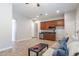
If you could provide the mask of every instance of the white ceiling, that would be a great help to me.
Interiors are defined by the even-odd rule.
[[[77,3],[40,3],[40,7],[37,7],[36,3],[22,4],[24,3],[14,3],[13,6],[13,13],[17,13],[20,14],[25,17],[29,19],[32,19],[37,17],[35,16],[40,16],[36,18],[42,20],[48,19],[51,19],[52,18],[64,16],[64,13],[67,12],[74,11],[78,5]],[[57,15],[56,10],[60,10],[60,13],[58,14]],[[47,17],[46,15],[45,17],[45,13],[48,13]],[[42,16],[39,15],[42,14]]]

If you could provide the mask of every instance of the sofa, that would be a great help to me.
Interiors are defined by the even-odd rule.
[[[75,38],[69,38],[68,42],[67,41],[68,55],[65,55],[65,56],[78,56],[79,55],[79,47],[78,46],[79,46],[79,40]],[[42,56],[58,56],[58,55],[53,55],[53,54],[56,54],[56,52],[55,52],[57,50],[60,44],[59,44],[59,41],[58,41],[54,45],[52,45],[52,47],[48,48],[48,50],[45,53],[44,52]],[[61,56],[64,56],[64,55],[61,55]],[[60,55],[59,55],[60,56]]]

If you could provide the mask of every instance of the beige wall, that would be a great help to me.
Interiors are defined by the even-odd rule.
[[[0,51],[7,49],[12,47],[12,34],[11,29],[12,31],[11,27],[12,29],[12,5],[7,3],[4,3],[0,4]]]

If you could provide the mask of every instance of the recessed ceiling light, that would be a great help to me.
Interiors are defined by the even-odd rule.
[[[57,10],[56,13],[59,13],[61,11]]]
[[[38,17],[40,16],[35,16]]]
[[[45,15],[47,16],[49,14],[46,13]]]

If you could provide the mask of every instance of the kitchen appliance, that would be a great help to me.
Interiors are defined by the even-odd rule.
[[[53,30],[54,33],[56,29],[56,27],[52,26],[49,26],[48,30]]]

